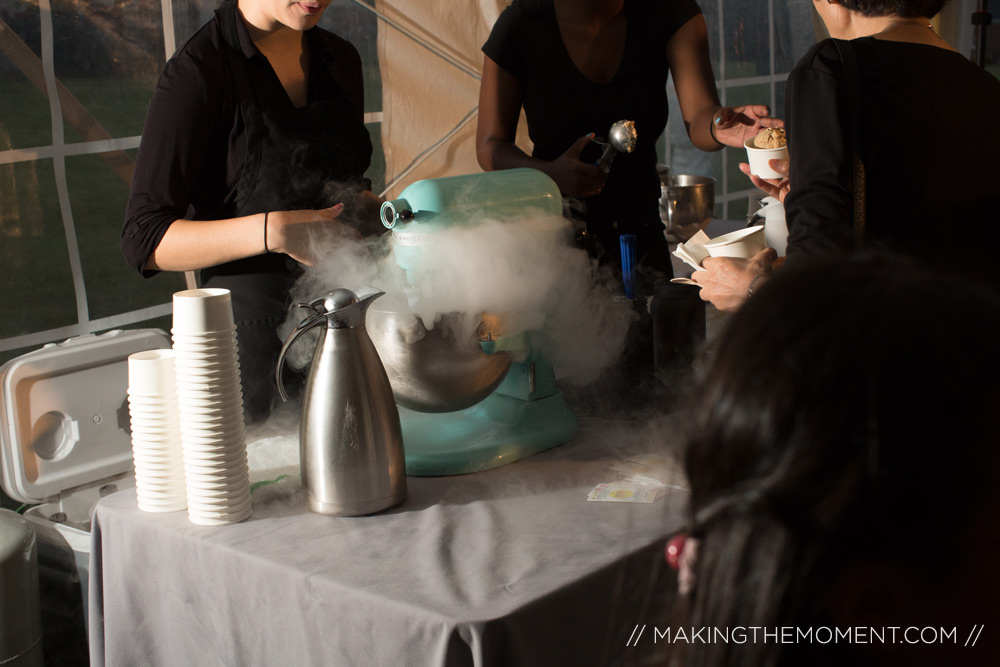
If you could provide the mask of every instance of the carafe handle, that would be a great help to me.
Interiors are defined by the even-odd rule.
[[[326,312],[315,314],[311,317],[299,323],[292,331],[286,339],[279,356],[276,366],[275,375],[280,397],[284,401],[288,400],[287,393],[283,384],[282,371],[285,356],[287,352],[300,335],[320,324],[325,322],[327,318]]]

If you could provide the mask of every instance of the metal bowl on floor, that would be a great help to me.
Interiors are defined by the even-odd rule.
[[[481,323],[478,330],[463,335],[462,314],[445,315],[428,330],[421,319],[406,311],[381,310],[376,302],[367,310],[367,329],[385,368],[398,404],[412,410],[435,413],[456,411],[473,406],[493,392],[504,378],[512,361],[506,353],[486,354],[480,345],[487,328]]]
[[[660,216],[667,229],[667,234],[677,241],[686,241],[706,226],[711,219],[714,211],[714,193],[715,179],[707,176],[680,174],[672,174],[668,172],[665,181],[661,176]]]

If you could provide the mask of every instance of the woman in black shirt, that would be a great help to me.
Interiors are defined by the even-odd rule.
[[[290,4],[269,0],[229,0],[164,66],[146,117],[122,238],[122,249],[129,263],[146,278],[160,271],[201,270],[202,286],[230,288],[237,327],[245,411],[250,422],[267,415],[273,399],[275,362],[281,345],[276,332],[289,307],[289,290],[305,266],[316,263],[318,249],[378,225],[377,199],[362,176],[370,164],[371,142],[363,121],[363,92],[360,57],[350,43],[316,26],[330,0]]]
[[[929,18],[940,12],[945,0],[815,0],[815,6],[834,39],[823,40],[808,51],[789,75],[786,90],[786,119],[790,162],[787,181],[751,179],[767,193],[784,200],[789,231],[787,258],[789,266],[820,255],[851,252],[859,241],[930,262],[939,271],[952,271],[1000,287],[1000,267],[994,259],[1000,247],[1000,193],[994,165],[1000,152],[1000,129],[982,113],[1000,107],[1000,81],[951,47],[933,31]],[[773,257],[766,255],[748,261],[709,257],[691,278],[702,285],[701,297],[724,309],[738,308],[747,297],[751,281],[760,286],[770,272]],[[863,238],[854,230],[855,200],[852,143],[856,131],[865,173]],[[848,53],[853,53],[859,77],[857,93],[848,93],[850,70],[846,65]],[[855,130],[850,111],[853,104],[859,121]]]
[[[656,143],[668,118],[667,79],[672,73],[688,135],[701,150],[718,150],[724,145],[739,147],[762,126],[782,125],[780,120],[767,118],[768,108],[758,105],[729,109],[720,107],[709,57],[707,27],[695,0],[515,0],[502,12],[482,50],[486,55],[480,94],[477,151],[479,163],[486,170],[520,167],[535,167],[551,176],[565,196],[582,202],[587,232],[599,242],[598,248],[614,263],[620,263],[619,235],[632,232],[637,238],[637,255],[645,263],[671,275],[669,251],[659,213],[660,181],[656,171]],[[638,140],[634,152],[617,154],[607,175],[586,154],[592,135],[606,136],[612,124],[621,120],[634,121]],[[523,105],[534,150],[529,157],[514,144],[518,118]]]

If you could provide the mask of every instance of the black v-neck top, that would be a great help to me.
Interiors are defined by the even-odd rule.
[[[524,84],[524,106],[534,157],[553,161],[580,137],[592,132],[605,138],[612,124],[620,120],[634,120],[639,141],[633,153],[616,155],[603,194],[604,210],[621,212],[620,219],[599,221],[603,226],[617,221],[616,233],[622,233],[639,224],[638,217],[662,230],[658,210],[660,186],[656,170],[656,143],[666,126],[668,111],[666,86],[669,72],[666,56],[667,44],[679,28],[701,11],[694,0],[626,0],[627,30],[625,47],[619,70],[606,85],[589,80],[574,64],[563,42],[551,0],[514,0],[501,14],[483,48],[485,54]]]

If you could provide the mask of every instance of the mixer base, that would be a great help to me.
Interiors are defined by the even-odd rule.
[[[446,413],[425,413],[399,408],[403,436],[407,475],[416,476],[440,476],[462,474],[492,469],[548,449],[568,441],[576,434],[578,426],[576,418],[565,402],[561,392],[543,398],[527,401],[495,392],[476,405],[464,410]]]

